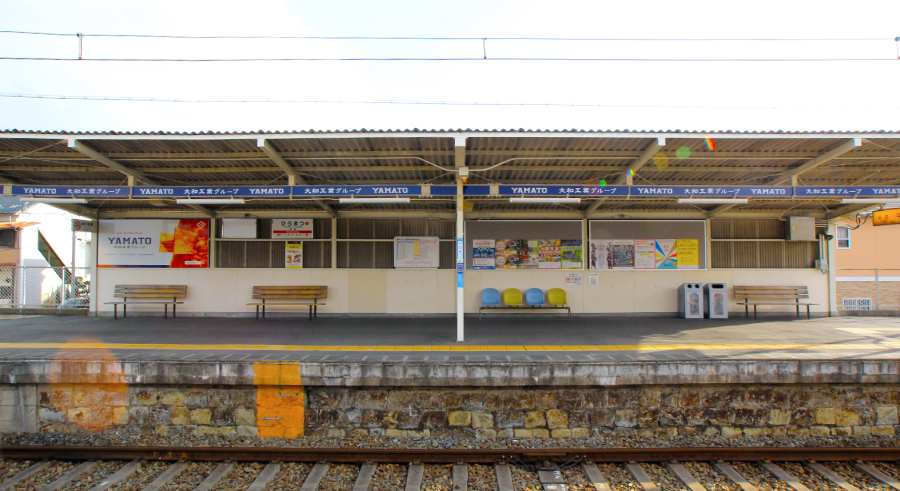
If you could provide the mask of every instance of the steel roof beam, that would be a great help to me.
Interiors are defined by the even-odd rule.
[[[878,205],[870,203],[868,204],[850,204],[836,209],[827,213],[826,216],[829,220],[841,217],[847,215],[866,210],[870,210],[878,207]]]
[[[719,214],[729,210],[738,204],[723,204],[718,206],[711,210],[707,214],[707,218],[712,218]]]
[[[138,179],[145,185],[158,186],[159,184],[141,172],[127,167],[103,155],[75,139],[69,139],[67,146],[75,149],[84,155],[96,161],[129,177],[129,180]],[[196,205],[190,204],[186,206],[201,212],[210,217],[215,217],[215,212],[201,205]],[[133,184],[130,181],[129,186]]]
[[[265,139],[261,138],[257,140],[257,147],[261,149],[279,168],[283,170],[288,177],[289,181],[289,186],[300,185],[308,185],[306,181],[300,176],[294,168],[290,166],[273,146]],[[336,217],[336,213],[331,207],[321,199],[316,199],[317,204],[331,216]]]
[[[628,169],[613,181],[610,185],[621,185],[626,183],[631,185],[631,175],[642,167],[653,158],[659,150],[665,146],[665,138],[659,137],[656,142],[647,147],[639,157],[629,165]],[[592,203],[585,212],[585,216],[593,212],[605,202],[607,198],[600,198]]]
[[[823,154],[791,170],[780,173],[766,182],[769,185],[778,185],[785,182],[791,182],[794,186],[794,179],[799,177],[803,173],[821,165],[862,145],[862,139],[858,138],[854,138]]]

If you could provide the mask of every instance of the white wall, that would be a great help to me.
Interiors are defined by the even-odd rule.
[[[322,313],[350,313],[451,314],[455,312],[456,271],[447,270],[281,269],[210,269],[100,268],[95,285],[99,312],[112,312],[112,306],[103,304],[114,300],[113,292],[115,284],[188,284],[188,298],[178,311],[196,313],[253,313],[256,307],[246,305],[251,299],[252,287],[256,285],[328,285],[327,305],[318,309]],[[517,288],[523,291],[534,286],[541,289],[562,288],[567,292],[567,299],[574,313],[673,313],[677,311],[677,287],[683,283],[725,282],[730,287],[736,285],[800,285],[810,287],[810,301],[821,304],[811,309],[816,312],[828,312],[828,277],[817,270],[743,270],[599,271],[600,286],[588,286],[588,271],[582,271],[583,286],[564,285],[564,275],[575,270],[553,271],[542,270],[510,271],[466,271],[466,312],[477,313],[483,288]],[[760,312],[789,312],[792,308],[779,306],[759,306]],[[161,307],[134,305],[129,311],[161,311]],[[731,312],[743,311],[731,297]],[[277,312],[279,308],[269,307],[266,312]]]

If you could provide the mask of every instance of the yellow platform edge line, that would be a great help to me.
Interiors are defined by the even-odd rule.
[[[810,344],[800,343],[770,344],[756,343],[730,344],[678,344],[656,345],[457,345],[388,346],[386,345],[364,346],[304,345],[220,344],[98,343],[0,343],[0,348],[9,349],[109,349],[180,350],[241,351],[365,351],[371,352],[392,351],[430,351],[437,352],[460,351],[510,351],[514,352],[545,351],[662,351],[685,350],[703,351],[726,350],[879,350],[900,348],[900,343],[887,341],[867,344],[852,343]]]

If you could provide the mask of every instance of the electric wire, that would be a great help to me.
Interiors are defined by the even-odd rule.
[[[887,58],[635,58],[551,57],[486,57],[352,57],[260,58],[110,58],[66,57],[0,57],[0,60],[13,61],[65,61],[88,62],[177,62],[200,63],[231,62],[357,62],[362,61],[385,62],[453,62],[490,61],[513,62],[517,61],[540,62],[696,62],[704,63],[743,62],[765,63],[776,62],[894,62],[899,60],[893,57]]]

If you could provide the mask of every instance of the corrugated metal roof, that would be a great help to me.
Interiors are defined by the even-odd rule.
[[[21,202],[18,197],[8,197],[0,196],[0,214],[6,214],[10,215],[15,214],[21,211],[26,205],[25,203]]]

